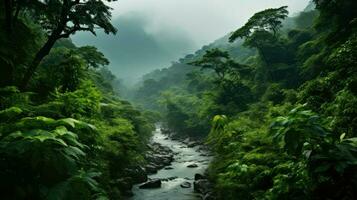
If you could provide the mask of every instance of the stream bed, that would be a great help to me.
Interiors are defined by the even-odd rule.
[[[161,132],[160,126],[157,126],[153,134],[152,141],[168,147],[174,152],[174,160],[169,167],[173,169],[160,169],[157,173],[148,176],[149,179],[169,179],[167,180],[163,180],[160,188],[148,189],[139,189],[140,184],[134,185],[133,190],[134,195],[130,200],[196,200],[201,199],[199,194],[195,193],[193,187],[194,177],[196,173],[203,174],[211,159],[206,150],[200,145],[192,146],[180,141],[173,140],[169,137]],[[186,182],[190,182],[190,188],[182,188],[181,185]],[[193,168],[186,167],[195,163],[198,166]],[[174,179],[170,179],[171,177],[175,177]]]

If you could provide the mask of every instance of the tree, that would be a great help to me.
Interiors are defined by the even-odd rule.
[[[276,35],[278,31],[281,27],[282,21],[283,20],[288,16],[287,6],[282,6],[284,7],[276,8],[271,8],[257,13],[252,16],[244,26],[235,31],[230,37],[228,41],[233,42],[238,38],[248,38],[254,33],[257,31],[266,31],[270,32],[272,31],[274,36]]]
[[[4,5],[4,20],[5,30],[7,34],[8,38],[9,37],[12,31],[14,19],[15,18],[17,17],[19,9],[19,7],[16,0],[4,0],[3,3],[4,1],[3,7]]]
[[[205,55],[201,59],[191,63],[192,64],[201,67],[201,69],[209,69],[213,70],[217,74],[217,78],[214,83],[218,85],[217,90],[216,97],[214,97],[214,102],[221,106],[221,108],[225,108],[228,104],[230,108],[230,112],[237,110],[232,108],[233,104],[238,110],[242,110],[246,108],[246,104],[251,100],[251,91],[249,87],[243,82],[243,78],[252,71],[250,67],[245,65],[240,64],[236,62],[229,56],[228,52],[222,51],[216,48],[215,49],[207,50]],[[223,109],[224,113],[228,113],[228,109]]]
[[[84,47],[79,47],[76,51],[86,62],[87,63],[87,67],[98,68],[101,66],[109,65],[109,60],[106,58],[105,57],[103,53],[98,51],[96,47],[92,46],[82,46]]]
[[[189,63],[202,68],[200,69],[209,69],[214,70],[214,71],[220,80],[224,79],[227,74],[227,62],[229,58],[229,56],[228,52],[222,51],[216,48],[211,50],[207,50],[205,55],[199,60],[195,61],[191,63]]]
[[[230,36],[229,41],[232,42],[239,38],[245,38],[244,45],[246,46],[258,49],[260,55],[265,62],[269,62],[272,58],[274,60],[276,56],[269,57],[267,54],[269,54],[272,52],[277,52],[284,53],[285,51],[281,49],[281,43],[277,34],[282,25],[282,21],[288,16],[287,5],[279,8],[271,8],[257,13],[252,16],[245,25],[237,30]]]
[[[353,0],[345,0],[341,1],[329,0],[314,0],[317,9],[319,10],[320,14],[316,22],[315,27],[321,31],[325,31],[327,34],[326,42],[328,42],[332,44],[338,41],[343,41],[340,39],[347,39],[351,33],[355,32],[356,24],[356,20],[357,14],[355,11],[357,8],[357,1]]]
[[[48,55],[51,49],[58,39],[67,38],[78,31],[90,31],[92,34],[97,35],[95,29],[103,29],[106,34],[112,33],[116,34],[116,28],[110,23],[111,13],[111,8],[106,5],[103,0],[48,0],[44,1],[31,1],[25,5],[27,10],[32,13],[35,19],[41,26],[47,34],[47,40],[36,54],[34,58],[28,67],[24,75],[20,87],[25,90],[31,78],[44,57]],[[106,1],[110,2],[113,0],[108,0]]]
[[[202,70],[206,69],[210,69],[214,71],[218,77],[218,81],[221,83],[227,78],[229,77],[233,79],[238,79],[240,74],[239,72],[246,72],[248,66],[242,65],[238,63],[231,59],[229,53],[225,51],[221,51],[221,50],[217,48],[213,48],[215,49],[207,50],[205,55],[199,60],[189,63],[200,67],[201,67]]]
[[[245,39],[243,45],[251,48],[255,48],[258,50],[260,58],[263,63],[257,70],[257,75],[264,75],[258,79],[266,81],[270,80],[274,80],[274,72],[277,64],[282,63],[291,63],[294,59],[286,45],[284,39],[278,34],[280,29],[282,26],[282,21],[288,16],[287,5],[279,8],[272,8],[264,10],[253,15],[244,26],[233,32],[229,39],[230,42],[233,42],[239,38]]]

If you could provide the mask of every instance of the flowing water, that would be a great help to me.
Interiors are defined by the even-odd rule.
[[[197,172],[203,174],[209,163],[211,159],[211,157],[207,155],[205,151],[200,149],[200,146],[190,147],[183,143],[179,141],[172,140],[162,133],[158,125],[152,137],[153,142],[157,142],[164,146],[171,148],[175,152],[174,160],[171,164],[172,169],[170,170],[160,169],[157,174],[149,175],[149,179],[166,178],[173,177],[177,177],[176,179],[168,181],[162,181],[161,188],[153,189],[139,189],[139,185],[135,185],[133,189],[134,196],[130,199],[135,200],[196,200],[201,198],[197,193],[194,193],[193,186],[194,176]],[[185,182],[191,182],[191,188],[183,188],[179,185]],[[196,168],[188,168],[187,166],[191,164],[196,164],[199,166]]]

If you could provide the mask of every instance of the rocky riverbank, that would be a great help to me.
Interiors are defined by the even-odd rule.
[[[127,197],[133,196],[132,189],[133,185],[143,183],[154,181],[148,178],[148,175],[157,173],[158,170],[162,169],[167,166],[169,166],[174,159],[174,152],[168,147],[155,142],[153,142],[147,145],[147,151],[144,157],[147,162],[147,164],[143,166],[133,166],[124,170],[127,177],[116,180],[115,186],[120,189],[123,194]],[[152,184],[148,183],[148,185],[141,188],[151,188],[158,187],[162,184],[156,182]]]
[[[206,175],[199,174],[195,174],[194,180],[194,191],[200,194],[202,200],[216,200],[213,190],[213,186]]]
[[[147,153],[145,157],[148,162],[142,169],[147,174],[147,178],[144,182],[134,185],[133,190],[134,196],[130,199],[137,200],[161,200],[165,199],[176,200],[195,200],[204,199],[208,200],[213,199],[210,191],[212,187],[207,178],[203,175],[210,161],[211,157],[209,152],[202,142],[185,138],[177,138],[173,139],[167,134],[163,134],[161,129],[157,128],[152,139],[152,143],[149,144]]]
[[[169,166],[174,159],[174,153],[169,147],[161,145],[160,143],[153,142],[153,143],[146,145],[148,146],[148,150],[145,156],[145,158],[148,163],[145,167],[145,171],[149,174],[152,174],[157,173],[158,170],[162,169],[167,166]]]

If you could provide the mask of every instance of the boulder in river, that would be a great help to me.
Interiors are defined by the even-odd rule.
[[[169,166],[164,168],[166,170],[170,170],[174,168]]]
[[[149,143],[148,147],[150,150],[146,152],[145,159],[148,163],[148,164],[145,168],[147,172],[147,173],[152,174],[158,172],[156,171],[163,168],[166,166],[171,164],[171,163],[174,159],[174,154],[172,150],[169,147],[161,145],[162,144],[154,142],[150,144]]]
[[[200,143],[195,141],[191,141],[193,142],[190,142],[186,145],[191,148],[196,146],[200,145]]]
[[[183,188],[190,188],[191,187],[191,183],[186,181],[187,182],[183,182],[182,184],[179,185]]]
[[[158,171],[156,166],[152,165],[148,164],[150,165],[146,165],[145,167],[145,171],[149,174],[154,174],[158,172],[156,171]]]
[[[191,164],[186,167],[190,168],[197,168],[199,166],[196,164]]]
[[[176,176],[172,177],[166,178],[162,178],[159,180],[164,181],[169,181],[179,178]]]
[[[161,180],[159,179],[154,179],[156,180],[151,180],[139,186],[140,189],[147,189],[156,188],[160,188],[161,186]]]
[[[190,140],[191,139],[187,138],[183,140],[182,143],[187,144],[185,145],[189,144]]]
[[[194,181],[194,191],[202,194],[205,194],[210,191],[212,187],[210,183],[207,179],[199,179],[201,180]]]
[[[176,176],[172,177],[169,177],[168,180],[173,180],[179,178]]]
[[[205,176],[201,174],[197,173],[194,175],[194,180],[196,181],[201,179],[205,179]]]

